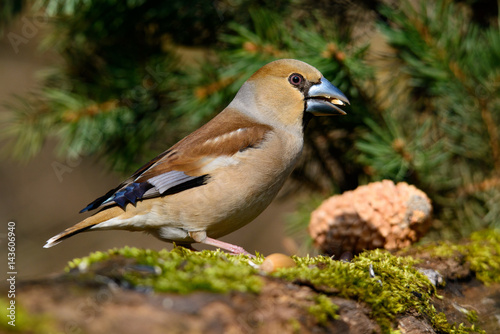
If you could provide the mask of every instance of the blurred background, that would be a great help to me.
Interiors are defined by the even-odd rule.
[[[252,224],[222,239],[242,246],[249,251],[299,253],[311,252],[307,232],[310,213],[323,199],[375,180],[407,181],[426,192],[434,204],[434,221],[426,240],[457,239],[479,229],[500,226],[500,42],[498,1],[362,1],[273,1],[259,0],[183,1],[43,0],[23,1],[3,0],[0,7],[0,181],[1,187],[0,216],[4,227],[9,220],[16,222],[18,274],[23,278],[32,278],[61,270],[68,260],[96,251],[125,245],[158,249],[168,246],[154,238],[137,233],[118,231],[80,234],[51,249],[42,249],[45,240],[85,217],[77,212],[146,162],[213,117],[227,105],[243,82],[261,66],[278,58],[296,58],[312,64],[348,96],[351,102],[347,117],[313,118],[306,132],[306,145],[302,160],[276,202]],[[5,242],[6,226],[0,233],[0,241]]]

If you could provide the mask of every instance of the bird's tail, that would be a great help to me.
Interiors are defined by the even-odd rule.
[[[103,222],[115,217],[121,213],[123,213],[123,209],[115,206],[115,207],[106,208],[102,210],[69,228],[49,239],[43,247],[45,248],[49,248],[56,245],[66,239],[78,233],[86,231],[90,229],[96,225]]]

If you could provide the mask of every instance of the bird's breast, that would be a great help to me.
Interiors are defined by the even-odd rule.
[[[185,229],[189,231],[206,230],[209,237],[215,238],[225,235],[245,225],[254,219],[270,204],[281,188],[293,169],[302,151],[303,141],[302,137],[285,132],[274,132],[258,147],[245,150],[227,158],[220,168],[216,168],[211,172],[206,184],[171,196],[165,196],[159,204],[158,210],[166,219],[164,224]]]

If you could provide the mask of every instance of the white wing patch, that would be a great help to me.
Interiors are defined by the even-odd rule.
[[[233,131],[207,140],[204,144],[205,145],[213,145],[218,143],[223,142],[230,139],[231,137],[236,136],[243,132],[247,130],[246,128],[240,128],[238,129]]]
[[[196,178],[192,176],[187,175],[183,172],[174,170],[169,172],[158,175],[147,180],[151,184],[155,187],[159,194],[162,194],[169,189],[176,186]],[[150,195],[149,192],[145,194]]]

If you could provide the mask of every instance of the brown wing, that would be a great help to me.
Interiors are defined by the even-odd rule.
[[[267,134],[273,129],[269,126],[259,123],[234,110],[226,109],[209,122],[140,168],[130,177],[118,186],[94,201],[81,211],[82,212],[104,206],[119,204],[123,209],[128,202],[135,204],[137,200],[154,197],[177,192],[203,185],[210,176],[210,168],[206,168],[210,163],[233,155],[244,150],[258,147],[264,141]]]

